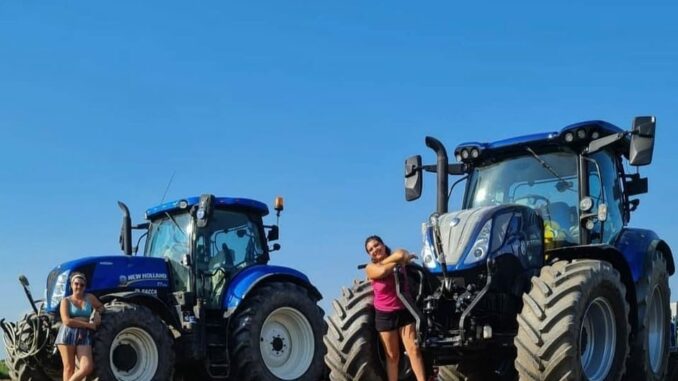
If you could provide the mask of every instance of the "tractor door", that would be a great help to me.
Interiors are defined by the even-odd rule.
[[[588,169],[589,195],[593,201],[593,205],[592,210],[598,210],[600,204],[606,204],[607,208],[607,215],[605,221],[601,222],[596,219],[595,223],[590,235],[591,239],[591,243],[613,243],[624,225],[623,212],[623,193],[621,185],[620,173],[624,173],[617,168],[622,166],[608,150],[602,150],[590,156],[595,161],[596,165],[588,161]]]
[[[211,218],[208,226],[198,231],[196,242],[197,289],[198,295],[206,301],[207,309],[221,309],[223,296],[231,278],[237,271],[253,264],[260,263],[264,258],[264,251],[261,218],[243,212],[227,210],[215,210]]]

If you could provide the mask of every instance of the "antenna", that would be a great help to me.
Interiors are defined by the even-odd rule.
[[[169,180],[160,202],[162,204],[171,185],[174,177],[176,173],[174,170]]]

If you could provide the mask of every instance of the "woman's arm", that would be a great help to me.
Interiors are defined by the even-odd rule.
[[[60,304],[60,314],[62,322],[65,326],[72,328],[85,328],[93,330],[97,327],[92,323],[91,323],[77,319],[71,318],[68,310],[70,301],[66,298],[63,298]]]
[[[390,255],[379,263],[368,264],[366,268],[367,277],[370,279],[381,279],[389,275],[397,265],[405,265],[417,257],[402,249],[397,249]]]
[[[88,296],[90,303],[95,310],[100,313],[103,313],[105,309],[104,305],[100,302],[96,296],[92,294],[88,294]]]
[[[384,264],[383,261],[379,263],[371,263],[367,265],[366,270],[367,277],[372,280],[380,279],[384,278],[390,274],[397,265],[397,262],[388,263]]]

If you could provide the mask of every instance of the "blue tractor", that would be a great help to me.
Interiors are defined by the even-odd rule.
[[[33,310],[17,323],[3,323],[10,375],[15,381],[61,379],[61,364],[53,341],[60,325],[59,306],[61,299],[70,294],[69,275],[76,271],[84,273],[89,280],[88,290],[106,304],[101,324],[95,335],[94,354],[96,376],[102,381],[115,380],[133,381],[170,380],[175,378],[175,369],[184,369],[185,379],[274,381],[283,380],[318,381],[324,370],[322,359],[325,351],[322,340],[325,327],[322,310],[316,305],[322,296],[303,273],[290,268],[268,265],[270,252],[281,248],[277,243],[269,247],[269,242],[279,239],[278,225],[264,225],[263,219],[270,211],[262,202],[241,198],[216,197],[208,194],[163,204],[146,211],[147,222],[132,225],[127,206],[119,202],[124,215],[120,241],[125,255],[82,258],[58,265],[48,275],[44,303],[37,303],[32,297],[25,276],[20,278]],[[132,244],[132,229],[141,230],[146,239],[142,256]],[[283,207],[282,198],[277,198],[275,207],[278,217]]]
[[[405,164],[405,193],[408,201],[421,197],[423,171],[437,173],[437,208],[423,225],[422,265],[408,266],[409,295],[401,290],[402,279],[398,270],[396,278],[400,298],[416,318],[418,340],[430,372],[437,369],[439,380],[490,379],[551,380],[662,380],[666,378],[672,344],[668,279],[675,269],[671,249],[654,231],[628,227],[631,214],[640,204],[633,196],[648,192],[647,178],[625,168],[625,162],[635,167],[651,164],[655,133],[655,117],[637,117],[630,132],[606,122],[594,121],[572,124],[558,131],[525,136],[489,143],[464,143],[453,151],[457,162],[449,165],[446,149],[440,141],[427,136],[425,144],[437,153],[437,165],[422,165],[421,156],[410,157]],[[372,323],[372,294],[370,282],[358,281],[336,301],[325,341],[329,349],[326,358],[332,381],[369,380],[383,378],[379,344]],[[448,213],[448,203],[452,190],[448,185],[448,176],[459,176],[452,186],[466,184],[461,210]],[[350,347],[357,337],[367,338],[360,351]],[[410,379],[405,360],[401,379]]]

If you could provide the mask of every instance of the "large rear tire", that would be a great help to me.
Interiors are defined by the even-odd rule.
[[[231,351],[234,367],[235,379],[241,381],[272,381],[283,380],[316,381],[320,380],[325,369],[322,360],[324,353],[322,338],[325,328],[323,313],[307,290],[293,283],[283,282],[272,282],[261,286],[251,293],[239,308],[231,323]]]
[[[542,268],[540,276],[532,278],[532,288],[523,298],[524,306],[518,317],[519,330],[514,342],[517,349],[517,357],[515,364],[521,380],[571,380],[610,381],[620,380],[625,371],[626,359],[629,352],[629,337],[630,327],[628,321],[629,307],[625,298],[626,290],[617,271],[607,262],[595,260],[558,261],[552,265]]]
[[[648,266],[644,277],[639,280],[636,287],[638,314],[638,329],[633,341],[627,367],[629,371],[625,379],[630,381],[635,380],[660,381],[664,380],[667,373],[669,358],[670,330],[670,293],[667,266],[664,256],[660,251],[655,251]]]
[[[173,339],[165,323],[147,307],[118,301],[114,301],[106,305],[106,311],[102,316],[102,322],[95,334],[94,346],[93,350],[96,375],[100,381],[156,381],[171,380],[173,376],[175,355],[173,349]]]
[[[355,280],[351,289],[343,288],[341,297],[333,301],[333,314],[328,317],[328,329],[324,341],[328,351],[324,362],[330,367],[330,381],[369,381],[384,380],[385,376],[381,345],[374,324],[373,290],[370,282]],[[409,359],[404,355],[400,355],[399,381],[415,380],[409,364]]]

